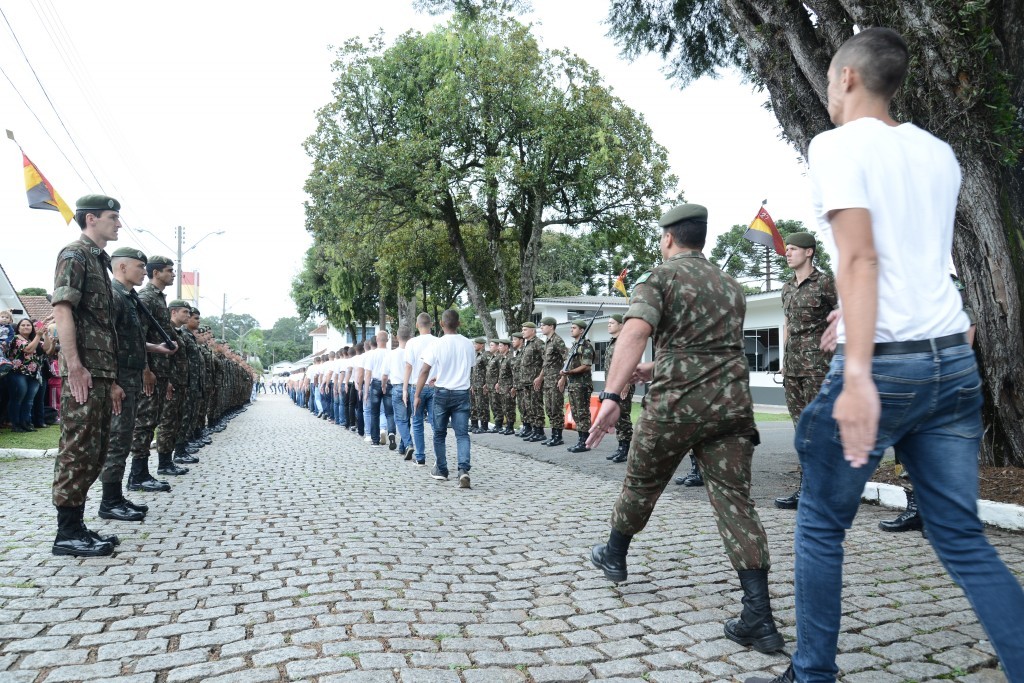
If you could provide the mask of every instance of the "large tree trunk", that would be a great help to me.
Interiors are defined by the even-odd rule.
[[[520,274],[521,299],[518,320],[513,320],[517,326],[529,320],[533,313],[535,296],[536,276],[537,267],[539,262],[543,231],[543,201],[537,195],[532,195],[523,219],[526,224],[521,231],[522,239],[520,246],[521,261]],[[510,330],[519,329],[510,327]]]
[[[415,295],[407,297],[398,291],[396,296],[399,328],[404,327],[411,331],[415,331],[415,321],[417,314],[416,298]]]
[[[914,58],[909,81],[895,99],[893,112],[897,119],[910,120],[950,143],[958,154],[964,177],[957,217],[953,258],[967,291],[967,302],[977,315],[976,345],[984,381],[986,430],[980,457],[985,464],[1024,466],[1024,323],[1021,310],[1024,289],[1024,169],[1019,148],[1006,154],[1000,145],[1013,144],[1014,135],[995,131],[988,106],[999,85],[990,65],[993,59],[1006,74],[1010,102],[1024,101],[1024,0],[996,0],[978,16],[958,13],[957,4],[930,3],[926,12],[919,3],[849,0],[722,0],[723,10],[746,47],[752,70],[766,85],[775,114],[788,140],[805,156],[812,137],[832,126],[826,110],[826,75],[831,56],[856,26],[886,25],[908,37]],[[995,47],[987,48],[982,38],[991,29]],[[817,26],[808,16],[805,6],[817,13]]]
[[[441,208],[450,244],[455,251],[465,280],[470,301],[478,313],[487,337],[493,339],[497,338],[494,321],[489,314],[489,308],[475,274],[472,269],[466,246],[461,233],[461,228],[454,200],[449,195]]]

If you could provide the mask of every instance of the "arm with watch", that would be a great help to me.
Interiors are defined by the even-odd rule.
[[[599,444],[607,433],[613,433],[620,414],[621,394],[630,383],[649,381],[653,364],[649,363],[639,363],[653,330],[650,324],[639,318],[628,318],[619,335],[612,364],[607,373],[604,391],[600,393],[601,407],[593,422],[587,446],[594,449]]]

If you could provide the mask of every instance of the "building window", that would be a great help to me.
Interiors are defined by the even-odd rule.
[[[779,370],[780,364],[780,329],[776,327],[744,330],[744,352],[747,359],[750,371],[755,372],[759,371],[763,372],[767,371],[774,372]]]
[[[595,371],[607,372],[606,362],[608,349],[610,342],[604,341],[606,342],[594,342],[595,352],[595,356],[592,370]]]

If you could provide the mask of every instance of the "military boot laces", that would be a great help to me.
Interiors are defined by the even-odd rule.
[[[906,490],[907,506],[905,510],[893,520],[884,520],[879,523],[879,527],[882,531],[889,532],[902,532],[919,530],[923,530],[924,525],[917,506],[913,490]]]

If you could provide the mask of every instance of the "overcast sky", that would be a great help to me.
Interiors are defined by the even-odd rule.
[[[184,270],[200,270],[203,315],[220,315],[226,294],[228,311],[252,314],[266,327],[296,311],[288,291],[311,239],[304,227],[303,184],[311,166],[301,142],[315,130],[315,111],[330,99],[332,47],[382,29],[390,39],[409,29],[428,31],[440,19],[412,11],[411,0],[345,0],[280,3],[39,0],[0,0],[0,6],[35,70],[34,76],[5,21],[0,17],[0,64],[14,87],[0,74],[0,127],[12,129],[24,149],[70,205],[83,193],[104,192],[120,199],[125,225],[152,233],[123,229],[118,245],[140,246],[147,254],[175,255],[175,226],[184,226],[184,249],[204,240],[184,257]],[[683,90],[665,80],[656,57],[626,63],[605,33],[606,3],[599,0],[534,0],[535,12],[529,17],[546,48],[569,48],[594,65],[619,97],[645,116],[657,140],[669,150],[671,163],[688,200],[708,205],[711,238],[738,223],[750,223],[764,197],[774,219],[800,219],[813,226],[804,167],[791,147],[780,141],[776,120],[762,108],[765,98],[735,76],[700,81]],[[59,249],[80,234],[76,225],[65,226],[58,213],[27,208],[20,156],[16,145],[0,137],[0,213],[3,223],[0,260],[17,289],[37,286],[52,290],[53,265]],[[35,79],[37,75],[60,115],[61,124]]]

